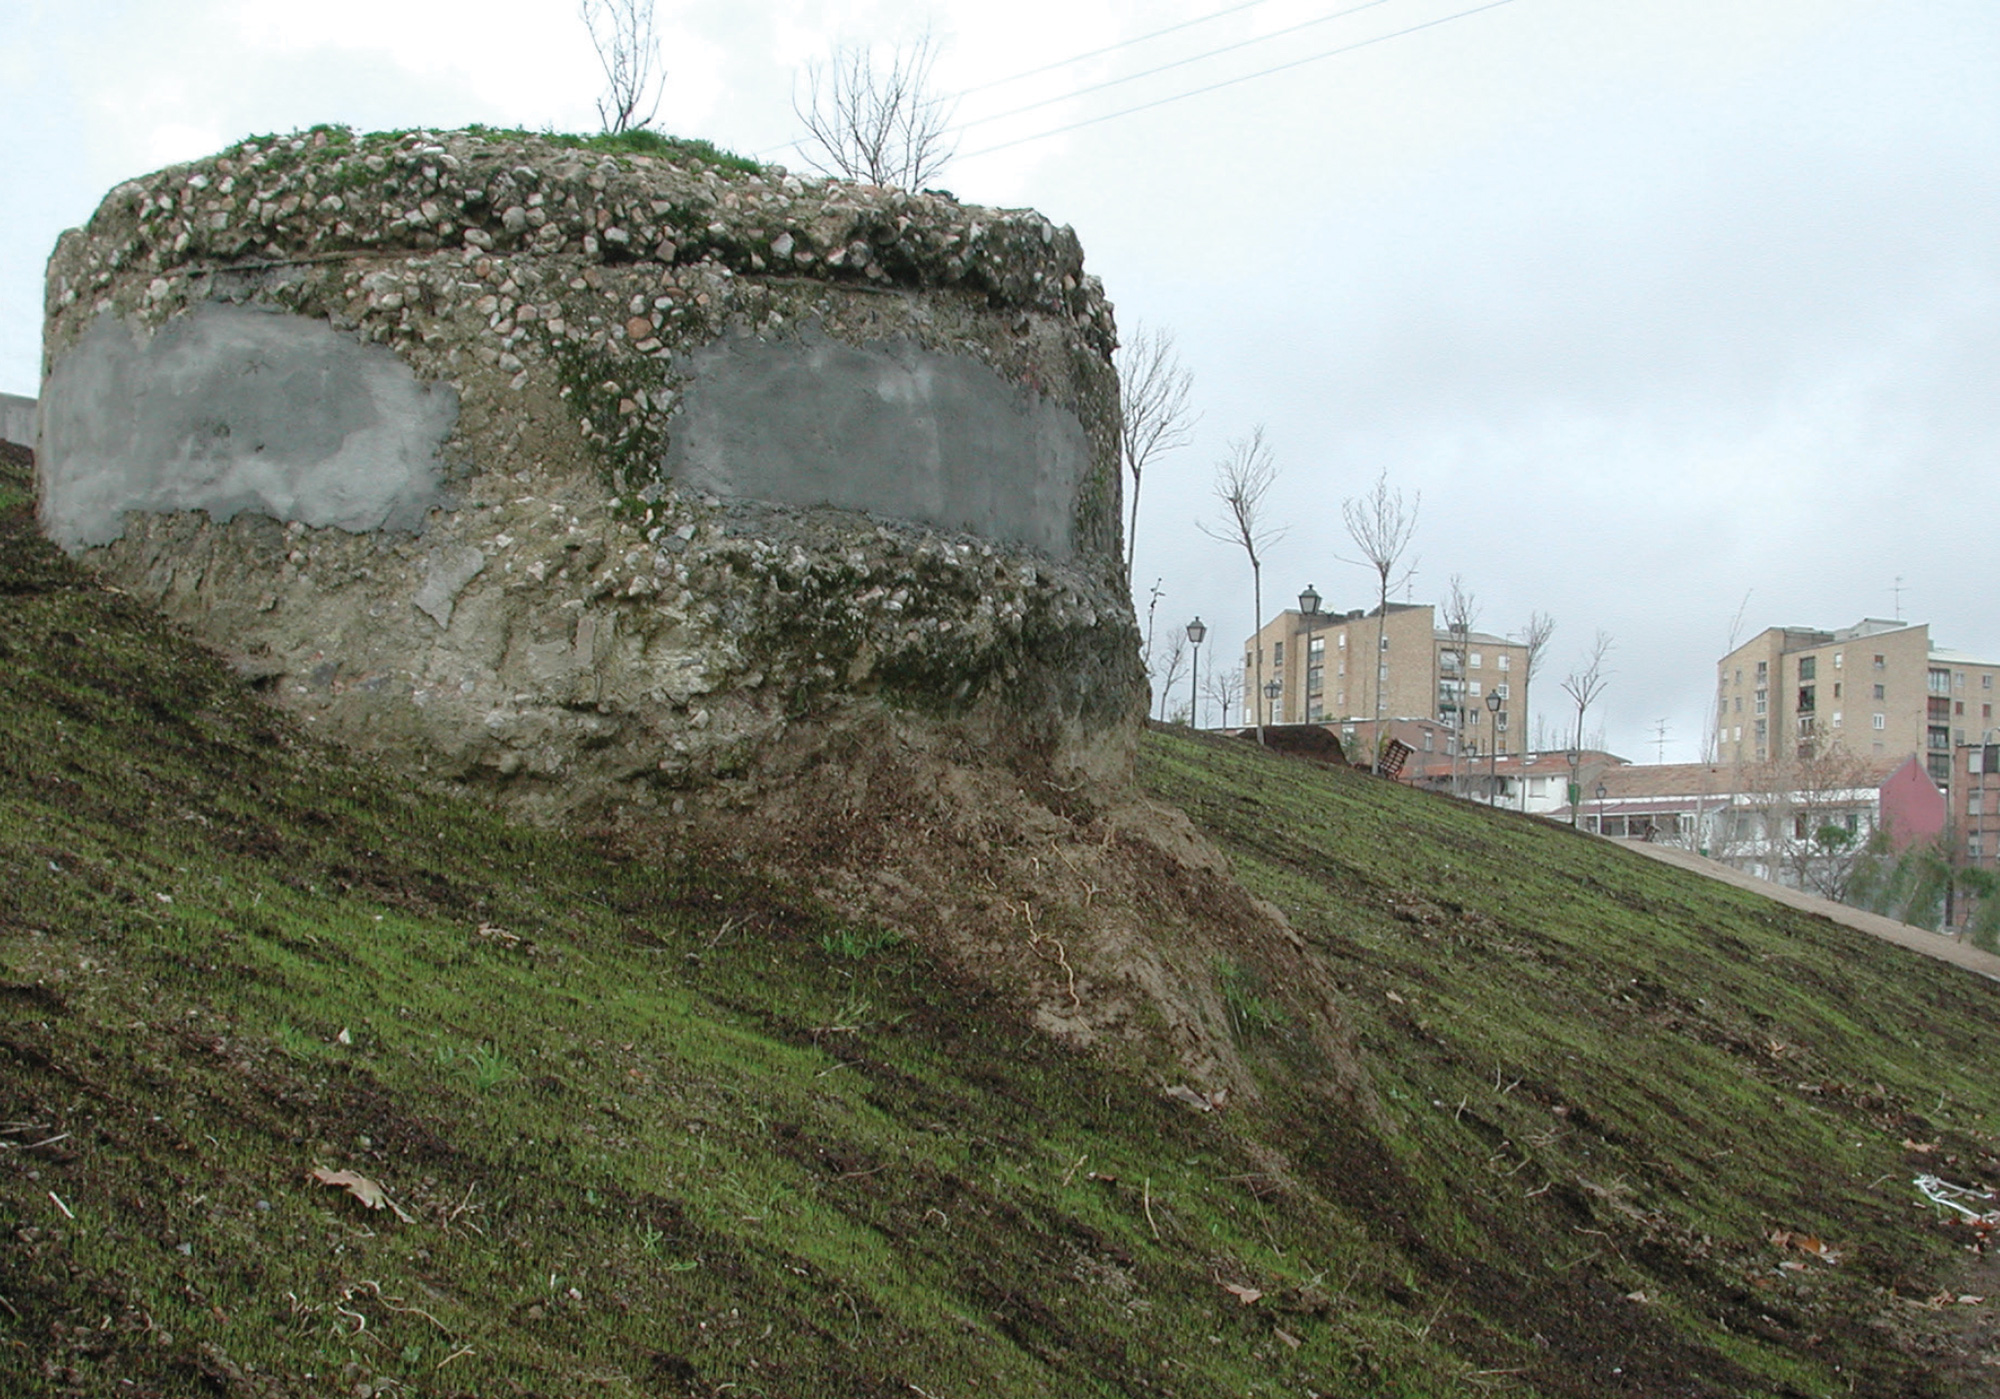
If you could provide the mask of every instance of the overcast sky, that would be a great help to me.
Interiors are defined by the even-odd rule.
[[[931,28],[946,46],[936,74],[967,126],[941,183],[972,203],[1033,206],[1077,230],[1125,325],[1159,324],[1176,334],[1202,416],[1194,445],[1157,464],[1143,495],[1136,580],[1141,606],[1157,578],[1162,627],[1201,614],[1222,657],[1252,628],[1246,565],[1196,530],[1227,442],[1264,423],[1282,469],[1270,513],[1289,530],[1266,566],[1267,612],[1311,581],[1334,609],[1368,604],[1371,576],[1348,563],[1339,505],[1382,472],[1421,503],[1414,599],[1433,602],[1462,573],[1490,631],[1516,631],[1538,607],[1558,620],[1536,709],[1554,719],[1555,684],[1602,628],[1616,641],[1601,713],[1612,748],[1643,760],[1697,758],[1714,667],[1741,607],[1743,635],[1779,623],[1831,627],[1899,613],[1953,648],[2000,658],[2000,471],[2000,7],[1987,0],[1503,0],[1291,0],[776,3],[657,0],[669,78],[658,126],[795,167],[794,74],[840,42],[891,42]],[[594,130],[599,77],[586,33],[567,0],[10,0],[0,52],[0,392],[37,392],[42,266],[59,230],[81,222],[116,182],[256,134],[340,121],[363,129],[490,124]],[[1239,78],[1247,80],[1042,139],[1043,133]]]

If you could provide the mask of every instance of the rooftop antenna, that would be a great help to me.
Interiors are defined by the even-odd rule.
[[[1663,716],[1656,725],[1657,762],[1664,763],[1664,750],[1669,726],[1668,719]]]
[[[1896,575],[1892,590],[1894,598],[1895,620],[1900,622],[1902,618],[1901,596],[1904,586],[1903,575]]]

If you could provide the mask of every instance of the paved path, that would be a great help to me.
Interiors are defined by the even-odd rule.
[[[1830,920],[2000,981],[2000,958],[1949,937],[1742,873],[1727,865],[1683,849],[1639,841],[1616,840],[1616,844],[1661,861],[1767,897],[1803,911],[1822,915]]]

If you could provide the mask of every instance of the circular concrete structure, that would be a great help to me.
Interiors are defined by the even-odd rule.
[[[372,137],[322,130],[255,142],[118,187],[50,259],[40,462],[43,528],[121,586],[154,599],[323,733],[445,779],[488,783],[522,805],[564,810],[602,798],[628,802],[751,767],[787,730],[895,711],[1061,767],[1121,768],[1146,704],[1118,541],[1117,395],[1111,314],[1072,234],[1033,214],[743,168],[699,147],[612,155],[547,138],[458,133]]]

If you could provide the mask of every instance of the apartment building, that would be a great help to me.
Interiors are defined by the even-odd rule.
[[[1448,729],[1450,752],[1476,741],[1481,753],[1518,753],[1528,733],[1524,715],[1526,647],[1477,630],[1462,637],[1438,628],[1433,605],[1390,603],[1386,610],[1320,611],[1318,595],[1308,586],[1298,608],[1284,610],[1244,644],[1245,688],[1256,688],[1260,657],[1267,693],[1252,696],[1267,723],[1368,723],[1372,728],[1380,692],[1382,719],[1428,721]],[[1497,713],[1487,702],[1498,695]]]
[[[1957,746],[1954,755],[1954,777],[1949,794],[1951,830],[1955,857],[1964,865],[1990,869],[2000,866],[2000,743],[1979,742]]]
[[[1927,625],[1867,618],[1855,626],[1832,632],[1792,627],[1769,628],[1720,660],[1717,669],[1718,756],[1725,765],[1753,765],[1804,756],[1834,745],[1864,759],[1920,755],[1930,775],[1942,790],[1953,787],[1955,747],[1984,741],[1995,728],[1994,707],[2000,700],[2000,664],[1934,646]]]

